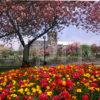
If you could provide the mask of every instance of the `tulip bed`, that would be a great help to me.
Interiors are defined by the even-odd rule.
[[[100,100],[100,67],[96,67],[93,65],[87,65],[83,64],[85,65],[62,65],[47,67],[48,66],[42,67],[38,67],[22,68],[8,71],[0,74],[0,100]]]

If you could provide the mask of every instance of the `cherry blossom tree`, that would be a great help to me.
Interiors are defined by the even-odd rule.
[[[72,2],[66,1],[26,1],[14,0],[16,1],[10,0],[1,0],[0,3],[0,38],[3,40],[11,40],[15,38],[17,38],[20,42],[23,47],[23,64],[28,64],[29,62],[29,50],[33,42],[47,33],[48,33],[53,30],[55,31],[59,31],[63,29],[65,26],[74,25],[78,27],[82,27],[88,29],[93,30],[93,28],[95,25],[100,25],[97,23],[100,17],[98,17],[99,11],[99,7],[97,7],[96,4],[99,6],[100,6],[100,4],[95,2],[85,2],[79,1],[81,2],[73,1]],[[27,37],[29,41],[26,44],[25,39]],[[93,22],[92,19],[95,19]],[[95,13],[95,9],[97,10]],[[95,29],[99,28],[97,27],[98,28],[94,28]]]

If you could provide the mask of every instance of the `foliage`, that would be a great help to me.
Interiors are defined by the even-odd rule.
[[[88,45],[81,45],[81,51],[82,49],[81,53],[82,51],[82,57],[86,59],[91,58],[92,54],[92,51],[90,46]]]
[[[35,40],[43,35],[47,33],[51,30],[56,30],[57,32],[58,28],[60,31],[62,28],[62,26],[67,25],[67,26],[72,25],[76,25],[77,27],[81,27],[81,26],[92,31],[94,29],[98,30],[98,23],[100,19],[99,16],[99,2],[85,2],[79,1],[81,2],[72,1],[74,2],[62,1],[40,1],[30,1],[26,2],[20,1],[4,0],[6,1],[1,1],[0,8],[0,36],[3,37],[7,36],[7,37],[11,38],[11,39],[15,37],[19,38],[20,41],[23,46],[25,45],[24,38],[25,37],[29,37],[29,44],[30,44]],[[95,28],[94,27],[95,24]],[[96,26],[97,24],[97,27]]]

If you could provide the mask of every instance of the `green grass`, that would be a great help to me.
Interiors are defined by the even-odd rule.
[[[12,67],[5,68],[1,67],[0,69],[0,73],[5,72],[10,70],[20,68],[18,66],[14,66]]]
[[[0,73],[1,73],[9,70],[7,69],[0,69]]]

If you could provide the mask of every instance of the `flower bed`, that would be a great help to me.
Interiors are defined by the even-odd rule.
[[[100,67],[96,68],[95,66],[91,65],[69,65],[63,66],[65,65],[59,65],[59,66],[52,67],[54,66],[48,67],[39,67],[24,68],[13,70],[8,71],[0,74],[0,100],[40,100],[100,100]]]

